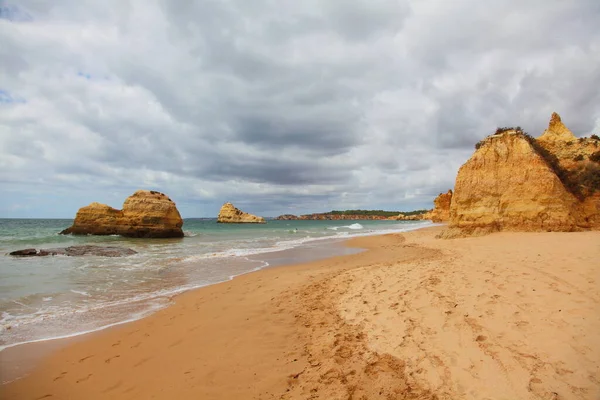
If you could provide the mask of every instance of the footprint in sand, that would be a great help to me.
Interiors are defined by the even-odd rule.
[[[121,355],[117,355],[112,357],[111,357],[105,360],[105,363],[110,363],[113,359],[121,357],[119,356]]]
[[[60,375],[55,378],[54,377],[54,381],[56,381],[60,379],[64,378],[64,376],[68,373],[65,371],[63,371]]]
[[[92,375],[93,374],[89,374],[85,377],[77,380],[76,383],[84,382],[85,381],[89,379]]]

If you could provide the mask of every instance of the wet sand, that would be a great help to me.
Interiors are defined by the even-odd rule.
[[[434,239],[440,227],[406,233],[351,239],[347,245],[369,249],[361,253],[293,266],[270,268],[177,296],[173,305],[147,318],[56,345],[27,377],[0,387],[0,398],[9,399],[337,399],[600,399],[600,232],[562,233],[503,233],[477,238],[445,240]],[[24,345],[0,353],[0,361],[5,364],[37,349]]]

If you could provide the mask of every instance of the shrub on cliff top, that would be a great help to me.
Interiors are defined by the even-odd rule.
[[[592,194],[596,191],[600,191],[600,165],[596,163],[587,163],[584,168],[574,173],[578,181],[583,188],[588,194]]]
[[[495,132],[494,134],[497,135],[501,134],[505,132],[514,130],[515,131],[518,133],[522,133],[524,132],[522,128],[519,126],[515,127],[498,127]]]
[[[597,140],[595,141],[600,141],[600,137],[598,135],[594,134],[593,134],[589,137],[592,139]]]
[[[523,134],[525,133],[521,127],[517,126],[518,127],[498,127],[494,133],[494,134],[490,135],[484,139],[481,140],[475,144],[475,149],[477,150],[484,144],[486,139],[493,136],[502,134],[509,131],[514,131],[518,134]]]

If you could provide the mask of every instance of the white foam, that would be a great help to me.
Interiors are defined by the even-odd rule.
[[[4,345],[0,345],[0,352],[6,349],[20,345],[25,344],[32,343],[36,343],[48,341],[53,340],[70,338],[99,331],[115,326],[135,321],[143,318],[166,306],[166,304],[155,308],[150,308],[135,314],[128,319],[97,327],[93,329],[56,336],[45,338],[31,340]]]
[[[331,227],[326,228],[329,229],[337,231],[339,229],[348,229],[355,230],[364,229],[364,227],[359,223],[354,223],[350,225]]]
[[[88,297],[90,297],[89,293],[88,293],[84,291],[79,291],[71,289],[70,291],[73,293]]]
[[[369,230],[362,231],[364,228],[361,224],[357,223],[350,225],[338,227],[331,227],[330,229],[337,230],[337,228],[345,228],[351,231],[345,231],[337,232],[333,235],[329,235],[317,237],[306,236],[302,238],[278,241],[273,246],[269,247],[236,248],[224,251],[196,255],[184,257],[181,261],[191,262],[209,259],[237,257],[245,257],[253,255],[283,251],[298,247],[309,242],[328,240],[343,239],[354,237],[366,236],[404,232],[436,225],[428,221],[421,221],[412,223],[400,223],[389,229]],[[359,230],[362,232],[350,232]]]
[[[184,292],[219,283],[234,279],[235,277],[260,270],[269,266],[269,262],[263,261],[261,265],[243,272],[229,276],[225,279],[217,280],[209,282],[205,281],[191,285],[187,285],[172,289],[165,289],[148,293],[144,293],[128,298],[115,301],[98,303],[77,309],[58,307],[54,307],[50,315],[43,311],[39,310],[31,314],[14,317],[8,313],[4,312],[0,323],[6,327],[17,327],[23,325],[35,324],[48,319],[55,319],[63,316],[83,313],[131,303],[142,302],[148,302],[152,300],[165,299],[169,300],[174,296]],[[52,340],[69,338],[102,330],[108,328],[140,319],[153,313],[158,310],[167,306],[168,302],[159,306],[155,305],[132,315],[125,320],[102,325],[92,329],[44,338],[23,341],[0,346],[0,352],[8,348],[23,344],[40,342]]]

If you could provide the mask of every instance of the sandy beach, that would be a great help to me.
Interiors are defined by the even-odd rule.
[[[144,319],[67,341],[19,346],[0,353],[3,374],[8,373],[10,364],[44,350],[43,358],[28,376],[1,386],[1,399],[460,399],[600,399],[600,232],[556,233],[499,233],[483,237],[443,240],[435,238],[442,226],[412,232],[351,239],[347,244],[368,251],[300,265],[266,269],[178,296],[173,305]]]

